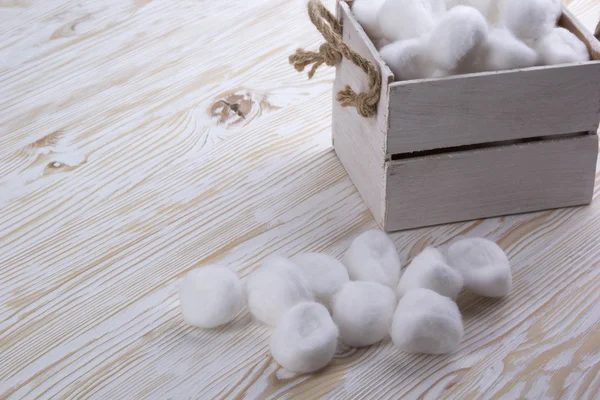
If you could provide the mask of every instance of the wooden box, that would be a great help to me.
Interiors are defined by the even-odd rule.
[[[337,15],[342,27],[344,43],[376,65],[382,76],[382,87],[376,115],[368,118],[359,115],[354,107],[342,107],[334,96],[348,84],[357,92],[367,91],[367,78],[364,72],[345,58],[336,66],[333,108],[333,138],[335,151],[379,225],[389,231],[547,209],[588,204],[592,198],[598,147],[597,130],[600,117],[600,47],[598,41],[590,34],[565,10],[559,23],[574,33],[587,44],[593,60],[584,63],[452,76],[445,78],[394,82],[392,74],[344,1],[337,1]]]

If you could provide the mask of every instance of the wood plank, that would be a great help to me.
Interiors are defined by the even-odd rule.
[[[596,131],[600,117],[600,60],[565,66],[534,67],[526,69],[455,76],[442,79],[396,82],[391,85],[390,100],[390,127],[387,150],[387,155],[440,148],[532,137],[579,132]]]
[[[331,147],[331,90],[335,69],[323,67],[310,81],[287,65],[286,57],[299,47],[316,49],[323,40],[307,18],[305,2],[284,0],[207,2],[183,0],[28,1],[0,0],[0,281],[0,399],[268,399],[301,398],[352,399],[597,399],[600,392],[600,251],[600,170],[597,170],[595,200],[588,206],[431,227],[391,234],[401,255],[410,259],[428,245],[442,246],[464,236],[482,236],[500,242],[513,266],[514,290],[505,300],[484,299],[464,291],[458,300],[465,326],[465,337],[456,353],[438,358],[400,352],[388,340],[361,350],[341,346],[331,365],[317,374],[294,376],[281,369],[269,354],[270,329],[253,322],[246,309],[230,324],[214,331],[187,327],[178,311],[178,279],[190,269],[212,262],[228,264],[245,279],[271,254],[293,255],[302,251],[320,251],[340,258],[356,234],[377,226]],[[600,3],[595,0],[572,0],[580,20],[597,24]],[[323,0],[333,10],[334,0]]]
[[[598,150],[598,138],[595,134],[578,137],[456,152],[389,162],[387,166],[388,185],[387,200],[388,213],[385,227],[388,231],[502,215],[586,204],[591,202],[594,184],[594,175]]]
[[[388,83],[393,82],[393,75],[382,60],[374,46],[362,28],[352,14],[347,4],[343,1],[338,1],[338,15],[343,26],[343,34],[344,40],[350,47],[361,55],[377,65],[382,75],[383,88],[378,107],[377,114],[371,118],[365,118],[359,115],[353,107],[342,107],[336,99],[336,94],[348,84],[357,92],[362,92],[368,89],[367,77],[363,71],[348,60],[344,59],[336,67],[336,78],[333,86],[332,123],[332,130],[334,146],[337,155],[378,223],[383,224],[385,211],[384,204],[385,180],[384,170],[385,148],[388,114]]]

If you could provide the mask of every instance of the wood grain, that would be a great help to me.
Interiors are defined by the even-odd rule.
[[[400,251],[411,258],[427,245],[443,245],[460,236],[487,236],[507,250],[514,269],[515,291],[504,301],[485,300],[465,293],[458,297],[467,332],[458,353],[444,357],[411,356],[394,349],[388,341],[365,349],[341,348],[331,366],[313,376],[292,376],[281,370],[268,354],[268,329],[252,322],[247,311],[221,330],[205,331],[185,326],[178,310],[177,281],[189,269],[211,262],[229,263],[244,278],[273,252],[290,255],[309,250],[340,256],[356,234],[376,224],[331,148],[331,89],[335,70],[322,68],[311,81],[288,66],[287,58],[297,47],[317,48],[321,39],[306,17],[304,2],[286,0],[205,2],[185,0],[30,1],[0,0],[0,339],[0,399],[44,399],[371,398],[596,399],[600,394],[600,251],[600,205],[597,188],[591,206],[413,230],[392,235]],[[584,22],[598,17],[596,0],[573,0],[569,6]]]
[[[332,135],[337,156],[352,180],[356,185],[362,197],[368,206],[377,222],[383,226],[385,219],[385,186],[386,182],[384,170],[386,134],[388,129],[388,115],[389,83],[393,82],[393,75],[381,58],[364,31],[352,16],[346,2],[338,1],[338,15],[343,28],[343,39],[355,51],[378,66],[384,84],[378,106],[377,114],[373,117],[367,118],[361,117],[353,107],[342,107],[336,100],[336,94],[348,84],[357,92],[368,91],[367,78],[364,72],[347,59],[343,59],[336,67],[336,75],[333,87],[332,116]]]
[[[457,76],[442,79],[395,82],[390,87],[390,127],[387,148],[388,155],[449,147],[579,132],[596,131],[600,117],[600,60],[571,65],[561,65]]]
[[[549,140],[454,152],[390,162],[386,163],[387,185],[387,217],[384,227],[387,231],[392,231],[436,224],[461,221],[485,217],[519,213],[586,204],[591,201],[598,153],[598,138],[595,134],[556,140]]]

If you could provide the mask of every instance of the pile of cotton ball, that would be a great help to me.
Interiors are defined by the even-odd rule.
[[[550,65],[586,61],[591,59],[586,45],[568,30],[556,26],[562,11],[560,0],[355,0],[352,9],[356,18],[379,50],[382,58],[394,73],[396,80],[405,80],[446,76],[456,74],[524,68],[539,65]]]
[[[285,369],[298,373],[310,373],[325,367],[334,357],[339,339],[347,345],[359,347],[372,345],[390,336],[394,345],[408,353],[443,354],[457,350],[463,335],[462,317],[455,300],[464,287],[479,295],[491,297],[507,296],[512,286],[512,275],[508,257],[494,242],[480,238],[463,239],[450,245],[446,256],[438,249],[428,246],[402,272],[402,261],[392,240],[381,230],[369,230],[356,237],[344,255],[342,262],[333,257],[318,253],[301,253],[289,259],[277,256],[267,258],[260,269],[250,275],[244,286],[235,273],[226,267],[211,265],[193,270],[185,276],[180,286],[180,300],[183,317],[188,324],[202,328],[212,328],[231,322],[247,303],[248,309],[257,321],[273,327],[270,348],[273,358]]]

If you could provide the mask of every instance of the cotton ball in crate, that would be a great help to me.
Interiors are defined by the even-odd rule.
[[[191,325],[202,328],[213,328],[231,322],[236,316],[244,305],[244,293],[242,284],[235,272],[225,267],[216,265],[208,265],[201,268],[194,269],[187,273],[181,282],[179,290],[180,308],[185,322]]]
[[[246,288],[248,299],[248,308],[252,315],[259,321],[271,326],[275,326],[286,311],[301,302],[314,300],[309,283],[294,263],[285,258],[276,256],[266,259],[262,267],[251,274],[247,281]]]
[[[490,30],[487,43],[483,47],[479,57],[477,69],[483,71],[492,71],[505,70],[530,67],[535,65],[537,61],[537,55],[535,51],[505,29],[494,28]]]
[[[382,34],[377,21],[377,14],[384,0],[355,0],[352,7],[352,12],[357,20],[369,37],[373,40],[381,38]]]
[[[560,0],[503,0],[502,7],[502,19],[505,26],[518,37],[522,39],[537,39],[550,33],[556,25],[557,21],[561,14],[561,4]]]
[[[409,39],[407,40],[394,42],[380,49],[380,55],[394,74],[395,80],[405,80],[425,78],[433,75],[435,68],[430,59],[424,45],[420,39]]]
[[[325,254],[308,252],[310,253],[300,253],[290,259],[295,263],[299,270],[303,273],[316,300],[327,306],[331,304],[332,297],[343,285],[349,281],[348,273],[345,266],[335,258]]]
[[[446,4],[448,9],[461,5],[470,6],[476,9],[487,19],[494,11],[496,4],[499,0],[446,0]]]
[[[380,230],[370,230],[362,233],[355,238],[344,255],[343,262],[347,269],[351,280],[377,282],[395,289],[401,275],[401,262],[396,248],[393,242],[386,233]]]
[[[554,29],[547,35],[534,42],[534,47],[538,56],[538,62],[543,65],[553,65],[577,62],[590,61],[590,56],[589,51],[584,43],[572,33],[566,29],[558,27]]]
[[[455,300],[463,286],[463,280],[460,274],[448,265],[440,251],[432,247],[428,247],[415,257],[405,271],[397,287],[396,292],[400,297],[404,296],[408,291],[419,288],[424,288],[432,290],[441,295]]]
[[[379,9],[377,16],[377,21],[383,36],[391,41],[404,40],[412,38],[420,37],[428,33],[434,27],[436,20],[442,16],[446,10],[446,6],[444,0],[386,0]]]
[[[341,340],[348,345],[359,347],[371,345],[384,339],[388,334],[397,300],[395,294],[389,287],[373,282],[348,282],[334,297],[332,311],[333,319],[340,331]]]
[[[427,48],[430,56],[434,64],[443,70],[450,71],[461,71],[465,69],[470,69],[476,58],[480,50],[487,40],[488,32],[488,26],[486,21],[479,11],[472,7],[466,6],[456,6],[448,11],[433,30],[427,41]]]
[[[312,302],[302,302],[289,309],[283,316],[273,331],[270,344],[271,353],[276,362],[286,369],[298,373],[308,373],[316,371],[326,366],[332,359],[335,353],[337,344],[338,330],[326,308],[320,304]]]
[[[510,291],[512,287],[512,274],[509,261],[503,250],[495,243],[489,240],[481,238],[470,238],[461,240],[454,243],[448,248],[448,261],[451,266],[461,273],[463,277],[465,286],[473,292],[482,296],[493,297],[499,297],[506,296]]]
[[[462,318],[456,303],[448,298],[428,289],[415,289],[406,293],[399,302],[393,317],[393,323],[391,329],[391,335],[394,345],[404,351],[411,353],[438,354],[446,354],[455,351],[462,340],[463,332]]]

